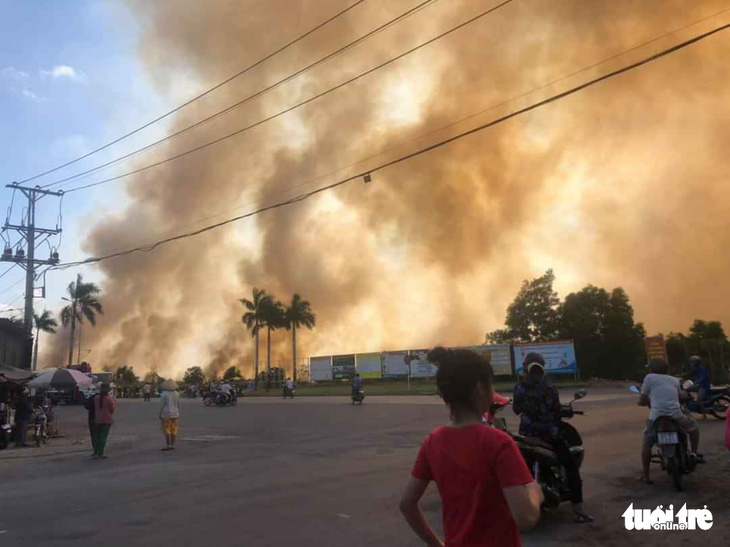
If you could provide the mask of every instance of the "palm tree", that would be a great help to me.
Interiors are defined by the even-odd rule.
[[[258,389],[259,363],[259,334],[260,330],[265,324],[265,309],[269,302],[271,302],[271,297],[262,289],[254,288],[252,301],[244,298],[239,300],[248,311],[242,316],[242,321],[255,339],[255,378],[254,376],[255,389]]]
[[[33,354],[33,370],[37,370],[37,363],[40,331],[51,334],[56,333],[56,328],[58,327],[58,323],[50,311],[44,310],[40,316],[33,312],[34,324],[36,331],[35,346]]]
[[[96,296],[101,292],[99,287],[93,283],[84,283],[80,274],[79,274],[75,283],[70,283],[67,289],[69,298],[63,298],[70,303],[62,309],[61,316],[62,324],[66,326],[71,323],[69,354],[68,361],[68,367],[72,365],[76,325],[76,322],[82,323],[85,317],[92,326],[96,326],[96,314],[103,314],[103,308],[101,303],[97,300]]]
[[[315,325],[316,315],[312,313],[310,303],[302,299],[299,294],[294,294],[292,298],[291,303],[284,311],[284,324],[286,329],[292,331],[292,353],[293,357],[292,372],[292,377],[295,383],[297,379],[296,362],[296,329],[303,326],[311,330]]]
[[[284,309],[281,303],[270,298],[270,299],[266,301],[263,307],[263,315],[264,323],[262,326],[266,326],[267,332],[267,392],[270,388],[271,378],[271,331],[284,326]]]

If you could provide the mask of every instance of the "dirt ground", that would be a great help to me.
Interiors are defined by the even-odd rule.
[[[43,448],[0,451],[0,484],[5,497],[0,512],[0,543],[1,547],[173,546],[210,544],[212,540],[250,546],[325,546],[420,545],[398,514],[397,503],[421,441],[430,430],[446,421],[447,412],[437,397],[370,397],[362,407],[351,407],[346,398],[247,399],[234,408],[204,408],[200,400],[183,400],[180,445],[176,451],[163,454],[156,401],[121,400],[111,435],[108,461],[91,461],[83,408],[62,407],[63,438]],[[638,483],[641,433],[646,413],[625,390],[597,389],[575,405],[588,413],[572,420],[584,436],[587,456],[583,470],[587,507],[597,520],[591,525],[574,525],[568,505],[546,513],[535,531],[522,535],[526,546],[574,544],[684,546],[707,542],[717,545],[730,545],[730,455],[722,444],[724,425],[712,419],[700,424],[707,463],[685,479],[686,491],[677,494],[668,477],[655,468],[655,485],[648,486]],[[697,508],[707,505],[715,520],[710,531],[626,531],[621,515],[632,502],[635,508],[654,509],[657,505]],[[429,520],[440,530],[440,502],[433,486],[422,504]],[[509,427],[517,426],[508,408]]]

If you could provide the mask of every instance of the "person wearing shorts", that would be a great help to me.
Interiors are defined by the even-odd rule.
[[[643,434],[642,457],[642,465],[643,473],[640,480],[647,484],[651,484],[650,474],[651,448],[657,441],[653,423],[660,417],[672,417],[688,435],[690,439],[692,453],[697,454],[699,443],[699,429],[694,419],[683,412],[680,402],[680,388],[678,379],[669,375],[669,364],[662,358],[652,358],[649,364],[650,373],[646,376],[642,385],[641,396],[638,402],[639,406],[648,406],[652,409]]]
[[[162,386],[161,404],[160,417],[162,425],[162,430],[167,444],[161,450],[166,451],[174,450],[179,428],[179,420],[180,416],[179,403],[179,395],[176,390],[176,383],[172,380],[166,380]]]

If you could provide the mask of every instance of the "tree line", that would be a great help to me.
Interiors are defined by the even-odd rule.
[[[311,330],[315,326],[316,316],[312,311],[310,303],[302,298],[298,293],[294,294],[289,305],[284,305],[273,296],[262,289],[254,288],[251,299],[243,298],[239,300],[246,310],[242,317],[242,321],[255,340],[255,389],[258,389],[259,371],[259,334],[262,329],[266,329],[267,335],[267,379],[270,379],[271,361],[271,331],[283,328],[292,332],[292,378],[296,383],[296,334],[298,328],[305,327]]]
[[[609,290],[591,285],[568,295],[561,301],[553,287],[555,276],[551,269],[544,274],[530,281],[524,281],[514,301],[508,306],[504,328],[488,333],[486,337],[488,343],[514,343],[561,339],[573,339],[581,374],[585,378],[595,377],[611,379],[636,379],[644,376],[647,358],[644,341],[646,334],[643,324],[635,321],[628,294],[620,287]],[[724,365],[724,355],[730,355],[730,346],[719,321],[696,320],[686,335],[671,332],[667,337],[667,353],[674,372],[678,373],[686,366],[689,356],[696,354],[705,358],[713,367],[715,382],[724,381],[727,371]]]
[[[92,327],[96,326],[97,315],[104,313],[102,305],[98,298],[101,290],[95,283],[84,282],[82,276],[78,274],[76,281],[69,284],[67,288],[67,297],[62,298],[69,303],[62,308],[60,315],[61,322],[65,328],[70,325],[68,361],[67,366],[71,366],[73,362],[73,355],[75,343],[76,325],[82,325],[85,319]],[[58,322],[51,311],[45,309],[40,315],[33,312],[33,326],[36,332],[34,344],[32,369],[37,370],[38,349],[41,332],[49,334],[56,334],[58,326]]]

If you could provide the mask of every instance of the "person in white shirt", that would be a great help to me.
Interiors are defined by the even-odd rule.
[[[229,401],[232,399],[232,393],[233,389],[231,385],[226,381],[224,381],[224,382],[220,387],[220,391],[224,393],[227,397]]]
[[[650,373],[646,376],[642,385],[641,394],[638,404],[640,406],[649,406],[651,410],[650,415],[645,427],[642,451],[642,462],[643,474],[640,480],[647,484],[652,484],[650,477],[651,448],[656,442],[656,433],[654,429],[654,421],[660,417],[665,416],[673,418],[689,436],[692,453],[697,454],[700,436],[698,426],[693,418],[682,412],[680,401],[680,387],[678,379],[669,375],[669,364],[662,358],[652,358],[649,364]]]
[[[179,395],[176,390],[176,383],[172,380],[166,380],[162,385],[160,419],[162,423],[162,428],[166,442],[166,446],[161,450],[166,451],[173,450],[178,433],[180,412],[179,401]]]

